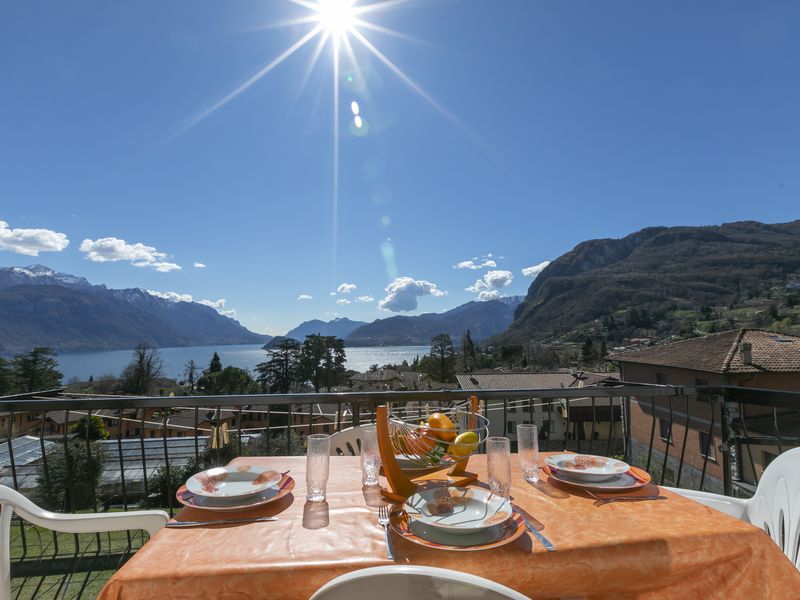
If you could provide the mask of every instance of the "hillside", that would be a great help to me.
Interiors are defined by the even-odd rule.
[[[128,349],[142,342],[158,347],[248,343],[262,343],[271,338],[249,331],[233,319],[223,316],[210,307],[192,302],[175,302],[154,296],[141,289],[114,290],[92,285],[84,279],[54,272],[39,265],[25,268],[16,267],[0,269],[0,353],[22,352],[34,346],[49,346],[61,351]]]
[[[800,221],[772,225],[755,222],[739,222],[707,227],[657,227],[644,229],[620,239],[602,239],[583,242],[550,264],[533,282],[509,329],[492,339],[496,343],[524,343],[528,341],[575,341],[584,335],[603,335],[613,340],[632,335],[650,335],[656,337],[697,334],[698,321],[724,321],[726,329],[738,325],[739,314],[751,319],[756,306],[765,314],[774,297],[783,298],[792,275],[800,273]],[[771,319],[793,319],[779,313],[776,307]]]
[[[474,341],[482,341],[504,330],[512,321],[514,310],[523,297],[515,297],[483,302],[473,301],[442,313],[428,313],[416,316],[397,316],[377,320],[361,327],[352,332],[346,341],[351,346],[425,345],[430,343],[432,337],[441,333],[448,333],[455,342],[459,341],[466,330],[470,330],[470,335]]]
[[[346,338],[351,332],[366,324],[366,322],[354,321],[344,317],[339,317],[327,322],[317,319],[306,321],[296,327],[288,332],[282,337],[295,339],[302,342],[307,335],[317,334],[325,336],[334,336],[342,338]]]

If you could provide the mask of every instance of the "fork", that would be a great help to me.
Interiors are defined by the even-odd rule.
[[[387,558],[390,560],[395,560],[393,545],[389,530],[390,521],[388,507],[384,505],[378,506],[378,524],[384,528],[387,550]]]

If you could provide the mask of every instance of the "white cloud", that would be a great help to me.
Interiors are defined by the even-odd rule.
[[[344,305],[350,304],[352,302],[348,299],[343,299],[337,299],[337,304]]]
[[[5,221],[0,220],[0,250],[5,250],[29,256],[38,256],[40,252],[50,251],[59,252],[65,249],[69,244],[69,240],[65,234],[46,229],[25,229],[21,228],[11,229]]]
[[[373,302],[375,298],[369,295],[362,295],[364,296],[359,296],[356,300],[356,302],[365,303]]]
[[[204,263],[200,262],[194,262],[193,264],[194,268],[202,269],[207,267],[206,266]]]
[[[301,294],[297,296],[297,300],[302,301],[312,300],[313,298],[311,295],[307,294]]]
[[[191,294],[182,294],[174,291],[162,292],[148,289],[147,292],[152,295],[160,298],[176,302],[192,302],[193,298]]]
[[[354,284],[347,283],[343,283],[338,286],[336,292],[341,293],[348,294],[357,289],[357,286]]]
[[[139,243],[130,244],[120,238],[108,237],[95,240],[85,239],[81,244],[79,250],[87,255],[86,258],[94,262],[107,262],[130,261],[133,266],[140,267],[148,267],[160,272],[168,272],[181,269],[180,265],[165,261],[167,253],[159,252],[156,248]]]
[[[439,289],[435,283],[430,282],[423,280],[415,280],[410,277],[398,277],[385,288],[387,295],[384,299],[379,302],[379,308],[393,312],[410,311],[416,309],[418,305],[418,298],[422,296],[429,295],[437,297],[445,296],[448,293]]]
[[[226,299],[223,298],[213,301],[206,299],[199,300],[198,303],[212,308],[224,316],[233,317],[237,314],[235,309],[225,309]]]
[[[148,294],[167,300],[175,302],[194,302],[192,294],[184,294],[172,291],[164,292],[153,290],[147,290]],[[224,316],[233,317],[237,314],[235,309],[225,309],[226,299],[221,299],[214,301],[203,299],[196,302],[214,309]]]
[[[527,267],[522,269],[522,275],[528,277],[535,277],[545,269],[550,263],[550,261],[544,261],[540,263],[529,267]]]
[[[329,296],[336,296],[336,292],[329,292]]]
[[[510,271],[502,270],[493,270],[484,274],[482,278],[477,280],[472,286],[465,288],[466,291],[477,294],[479,300],[486,300],[496,298],[500,296],[499,290],[510,285],[513,280],[513,275]]]
[[[490,258],[493,255],[489,254],[481,258],[475,257],[472,259],[459,262],[452,268],[461,269],[477,270],[483,268],[492,268],[497,266],[496,261]]]

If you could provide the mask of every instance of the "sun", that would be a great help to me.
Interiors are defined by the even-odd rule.
[[[339,37],[343,37],[354,28],[356,21],[356,11],[353,5],[353,0],[318,0],[318,2],[314,7],[316,13],[316,19],[325,31],[332,35]]]

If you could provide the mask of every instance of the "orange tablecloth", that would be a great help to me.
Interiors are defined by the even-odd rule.
[[[596,509],[589,497],[543,481],[534,486],[521,479],[514,456],[512,493],[515,503],[537,519],[558,551],[549,553],[527,534],[502,548],[469,553],[428,549],[395,537],[396,564],[422,564],[459,570],[489,578],[535,598],[585,595],[592,599],[718,598],[781,599],[800,598],[800,574],[765,533],[755,527],[670,493],[668,500],[610,504]],[[383,531],[376,527],[376,497],[362,492],[358,457],[332,457],[327,503],[305,503],[305,457],[237,458],[234,463],[264,464],[281,471],[291,469],[297,484],[293,495],[259,509],[258,515],[279,515],[280,521],[224,527],[161,530],[110,579],[99,597],[104,600],[223,598],[227,600],[273,599],[304,600],[330,579],[353,570],[392,563],[386,559]],[[179,520],[211,519],[221,515],[185,508],[175,516]],[[472,457],[469,468],[486,481],[485,456]],[[232,518],[254,513],[224,513]]]

